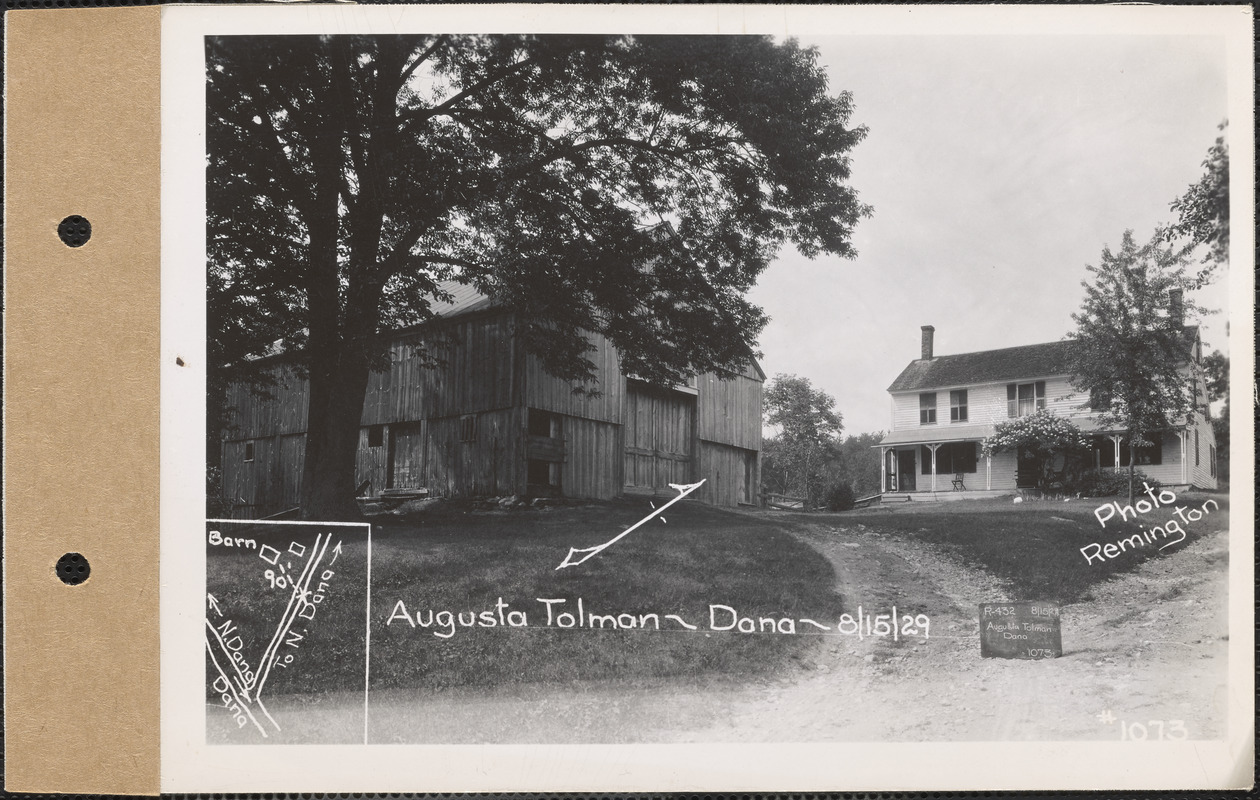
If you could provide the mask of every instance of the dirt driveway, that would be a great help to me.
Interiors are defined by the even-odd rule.
[[[1013,598],[988,574],[958,562],[939,547],[880,533],[877,525],[845,521],[841,524],[805,523],[797,532],[833,562],[848,607],[926,606],[933,621],[930,641],[846,638],[825,644],[796,674],[763,686],[719,724],[697,738],[714,740],[824,741],[1113,740],[1121,738],[1120,724],[1139,722],[1153,740],[1161,729],[1166,737],[1215,738],[1225,733],[1227,531],[1216,532],[1179,551],[1151,558],[1137,570],[1101,585],[1091,601],[1062,607],[1063,657],[1037,661],[981,659],[976,606],[984,602],[1037,598]]]

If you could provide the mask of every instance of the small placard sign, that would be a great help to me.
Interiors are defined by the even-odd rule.
[[[1021,602],[1017,603],[992,603],[979,605],[979,615],[982,657],[993,658],[1036,659],[1058,657],[1062,655],[1060,609],[1055,603]]]

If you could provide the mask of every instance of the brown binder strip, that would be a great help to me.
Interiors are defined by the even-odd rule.
[[[19,10],[7,15],[6,138],[4,500],[5,789],[24,792],[157,793],[159,789],[159,457],[159,164],[160,8]],[[90,564],[90,578],[77,586],[63,583],[54,572],[60,556],[80,552]],[[76,213],[91,222],[90,241],[70,248],[58,236],[58,223]]]

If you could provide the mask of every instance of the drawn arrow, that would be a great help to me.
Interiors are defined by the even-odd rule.
[[[223,616],[221,610],[212,594],[207,594],[207,601],[209,608],[213,610],[216,614],[221,617]]]
[[[606,542],[590,548],[571,548],[563,561],[556,569],[579,565],[610,546],[653,518],[659,515],[666,509],[700,487],[706,481],[703,479],[697,483],[684,485],[669,484],[670,488],[675,489],[679,494],[621,533]]]
[[[342,551],[342,544],[341,540],[339,540],[333,550],[333,556],[330,562],[329,561],[329,566],[336,563],[335,562]]]

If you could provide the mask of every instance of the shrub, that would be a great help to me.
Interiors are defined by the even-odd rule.
[[[1129,474],[1127,469],[1117,471],[1111,468],[1089,469],[1075,479],[1064,484],[1063,489],[1065,493],[1078,493],[1085,497],[1107,497],[1127,494],[1129,483]],[[1134,470],[1134,484],[1140,492],[1143,481],[1153,488],[1158,488],[1159,483],[1140,470]]]
[[[829,489],[825,496],[824,505],[829,511],[841,511],[853,509],[856,498],[854,491],[848,483],[839,483]]]

